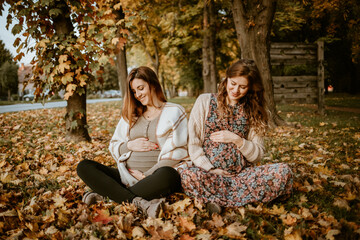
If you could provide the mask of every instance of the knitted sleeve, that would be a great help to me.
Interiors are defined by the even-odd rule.
[[[159,156],[159,162],[163,160],[173,160],[175,166],[179,161],[188,159],[187,142],[188,138],[186,113],[183,107],[177,104],[171,103],[167,103],[163,112],[159,120],[156,133],[157,134],[157,138],[161,148],[161,152]]]
[[[211,163],[209,159],[206,157],[202,147],[204,139],[204,127],[206,116],[207,111],[209,104],[210,98],[210,94],[203,94],[199,96],[194,104],[190,115],[188,127],[189,136],[188,147],[190,157],[193,163],[198,167],[202,168],[207,171],[215,167]]]
[[[129,151],[126,146],[126,144],[128,140],[127,131],[128,133],[129,126],[127,122],[122,118],[121,118],[116,128],[112,138],[109,145],[109,150],[111,154],[115,160],[118,160],[121,155]]]
[[[263,137],[260,136],[256,134],[256,132],[252,129],[250,129],[247,139],[244,139],[244,141],[243,145],[239,148],[242,153],[246,159],[248,161],[254,163],[262,159],[265,150]]]

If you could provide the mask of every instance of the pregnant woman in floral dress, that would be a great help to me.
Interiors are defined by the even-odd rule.
[[[189,138],[188,149],[193,165],[188,167],[178,169],[182,179],[182,186],[186,194],[196,198],[210,207],[210,212],[221,212],[220,206],[228,207],[241,206],[253,202],[268,202],[281,195],[290,193],[292,188],[292,172],[288,165],[283,163],[270,164],[259,166],[252,165],[263,157],[264,149],[263,136],[267,126],[268,117],[265,108],[264,92],[260,75],[253,60],[239,60],[227,70],[225,79],[220,84],[218,94],[203,94],[196,100],[191,113],[188,126]]]

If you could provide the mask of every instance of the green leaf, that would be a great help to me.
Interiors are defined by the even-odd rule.
[[[52,16],[58,16],[59,14],[63,14],[62,13],[61,9],[55,8],[53,10],[52,8],[49,12],[49,15]]]
[[[85,16],[84,19],[85,22],[92,22],[92,18],[88,16]]]
[[[23,25],[17,24],[16,23],[12,29],[12,34],[15,35],[21,32],[23,27],[21,26]]]
[[[83,94],[85,94],[85,89],[83,88],[78,88],[77,93],[81,96]]]
[[[90,68],[92,71],[96,71],[100,68],[99,63],[93,62],[90,64]]]
[[[82,67],[80,68],[84,68],[86,64],[85,60],[81,59],[77,61],[77,66]]]
[[[100,33],[95,36],[95,40],[101,42],[103,40],[104,36],[104,34],[102,33]]]
[[[101,65],[106,65],[104,64],[108,63],[109,59],[109,57],[103,54],[99,59],[100,60],[98,60]]]

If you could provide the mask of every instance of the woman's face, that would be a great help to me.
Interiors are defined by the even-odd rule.
[[[233,105],[237,103],[240,99],[246,95],[249,89],[249,84],[247,78],[241,76],[241,77],[228,78],[227,80],[227,84],[226,88],[228,95],[229,104]]]
[[[141,79],[137,78],[136,78],[131,81],[131,91],[133,92],[134,96],[142,105],[147,106],[153,103],[152,102],[152,101],[150,88],[148,83]]]

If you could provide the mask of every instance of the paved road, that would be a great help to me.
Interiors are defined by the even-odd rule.
[[[68,106],[66,101],[60,101],[58,102],[48,102],[44,104],[46,105],[42,105],[42,103],[34,103],[22,104],[6,105],[0,106],[0,113],[11,112],[15,112],[27,110],[43,109],[54,108],[59,108]],[[121,100],[121,98],[109,98],[105,99],[89,99],[87,100],[87,104],[100,102],[117,101]]]

